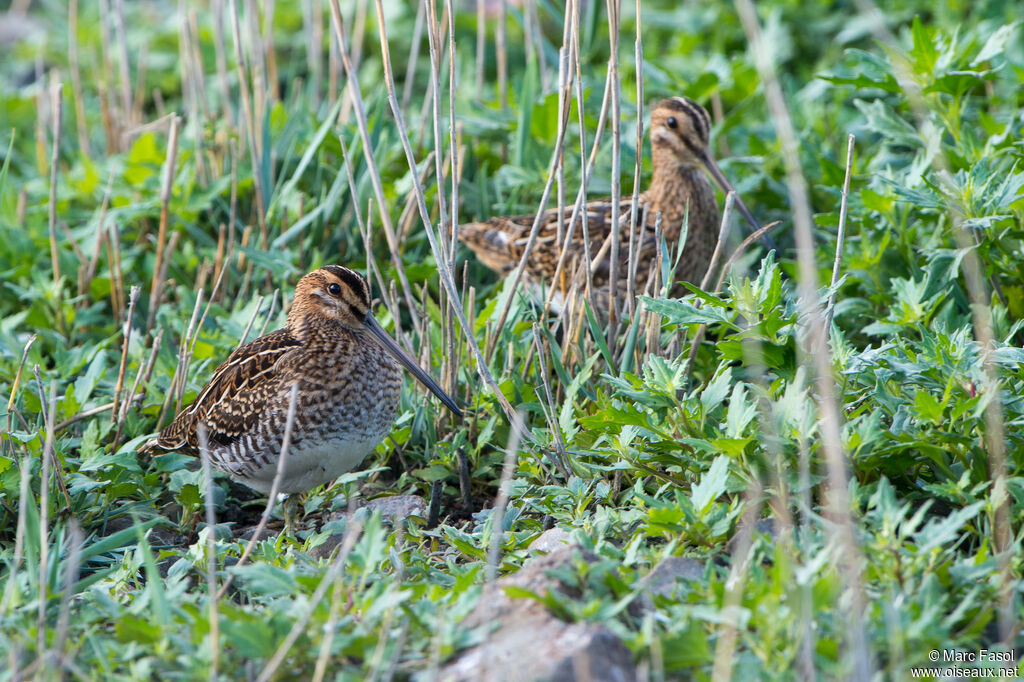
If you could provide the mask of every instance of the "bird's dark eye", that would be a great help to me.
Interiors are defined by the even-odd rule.
[[[674,117],[669,117],[667,120],[667,124],[669,128],[675,129],[678,127],[678,123],[676,118]]]
[[[340,285],[336,283],[333,283],[328,286],[328,291],[331,295],[336,296],[340,296],[342,291]]]

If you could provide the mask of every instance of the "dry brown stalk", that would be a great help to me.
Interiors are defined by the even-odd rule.
[[[162,291],[162,281],[166,271],[164,260],[169,260],[169,256],[166,252],[167,230],[169,215],[169,203],[176,170],[178,145],[178,131],[180,120],[176,115],[171,119],[168,146],[160,195],[161,210],[154,268],[154,276],[151,287],[150,306],[144,333],[149,335],[155,316],[159,297]]]
[[[246,563],[256,542],[261,538],[275,505],[278,493],[286,468],[294,423],[297,398],[298,383],[293,383],[291,391],[281,449],[274,477],[263,514],[235,567],[241,567]],[[215,596],[217,600],[222,598],[231,584],[235,574],[230,574]]]
[[[59,83],[54,83],[50,90],[51,99],[50,103],[52,120],[52,152],[49,170],[50,185],[49,192],[49,232],[51,263],[56,297],[56,317],[58,333],[64,336],[65,326],[63,307],[63,290],[56,229],[56,201],[57,179],[61,134],[62,102],[63,86]]]

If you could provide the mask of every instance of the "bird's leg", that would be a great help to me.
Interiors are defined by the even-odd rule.
[[[284,520],[284,534],[291,536],[295,536],[295,522],[298,517],[298,510],[300,499],[300,493],[291,493],[293,494],[280,495],[282,513]]]

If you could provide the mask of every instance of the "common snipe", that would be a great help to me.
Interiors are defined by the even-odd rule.
[[[370,288],[364,277],[347,268],[331,265],[307,274],[299,281],[285,327],[239,347],[217,370],[193,403],[143,447],[199,453],[199,424],[206,424],[211,464],[257,491],[269,493],[277,469],[293,384],[298,386],[293,431],[280,492],[298,493],[328,482],[357,466],[388,434],[396,415],[402,385],[400,363],[457,415],[462,415],[454,401],[389,337],[372,316]]]
[[[653,174],[649,187],[638,198],[641,213],[634,242],[637,279],[635,292],[644,290],[652,264],[657,262],[658,246],[655,233],[659,213],[662,232],[670,253],[674,254],[684,221],[688,214],[688,230],[684,249],[675,271],[676,281],[700,283],[708,267],[717,239],[720,218],[714,190],[701,170],[705,170],[724,193],[733,190],[709,153],[710,116],[702,106],[685,97],[674,97],[660,102],[651,114],[650,134]],[[518,266],[536,215],[500,217],[461,226],[459,236],[486,266],[505,274]],[[614,228],[620,231],[620,258],[617,270],[616,299],[624,299],[630,272],[629,261],[632,201],[625,196],[621,200],[619,218],[615,219],[610,198],[586,203],[586,223],[592,259],[598,254]],[[568,224],[559,229],[557,209],[544,212],[538,238],[528,260],[525,273],[531,286],[536,289],[541,280],[559,290],[553,279],[562,246],[557,236],[568,232]],[[608,310],[607,298],[610,273],[610,252],[605,248],[605,255],[592,271],[596,304],[604,311]],[[584,238],[578,223],[568,246],[567,265],[584,256]],[[754,230],[761,227],[738,196],[735,205]],[[567,224],[571,217],[571,207],[565,207],[564,219]],[[560,292],[553,299],[557,306],[563,298]]]

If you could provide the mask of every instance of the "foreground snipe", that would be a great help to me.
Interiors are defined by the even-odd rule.
[[[357,466],[387,436],[397,413],[401,387],[400,363],[457,415],[462,415],[454,401],[388,336],[371,315],[370,287],[364,278],[350,269],[327,265],[300,279],[285,327],[238,348],[217,370],[193,403],[144,447],[198,453],[200,424],[206,424],[211,462],[234,478],[260,492],[269,492],[277,469],[293,385],[298,385],[292,437],[280,492],[298,493],[328,482]]]
[[[703,107],[687,98],[675,97],[661,101],[651,114],[650,133],[653,173],[649,188],[640,196],[639,205],[641,212],[634,240],[636,282],[635,291],[642,292],[658,251],[655,228],[660,213],[662,232],[670,253],[674,255],[684,221],[688,214],[688,231],[684,250],[675,271],[677,280],[699,284],[708,267],[717,239],[720,221],[714,190],[701,170],[706,170],[723,192],[731,191],[731,187],[709,153],[710,117]],[[612,215],[612,203],[609,199],[587,202],[586,209],[591,258],[605,252],[592,270],[595,300],[606,312],[610,258],[606,242],[613,228],[620,231],[620,257],[616,279],[616,299],[623,300],[631,270],[629,260],[630,246],[631,202],[628,196],[623,196],[619,218]],[[485,265],[499,272],[508,272],[518,266],[536,215],[501,217],[462,226],[459,235]],[[534,288],[542,280],[559,290],[553,279],[562,246],[558,241],[558,234],[567,235],[572,207],[566,207],[563,226],[559,229],[557,210],[544,212],[539,235],[527,263],[526,275]],[[582,259],[584,253],[584,238],[578,222],[568,247],[566,266],[571,267],[573,256]],[[738,197],[735,205],[754,230],[761,227]],[[558,304],[563,297],[557,293],[553,301]]]

